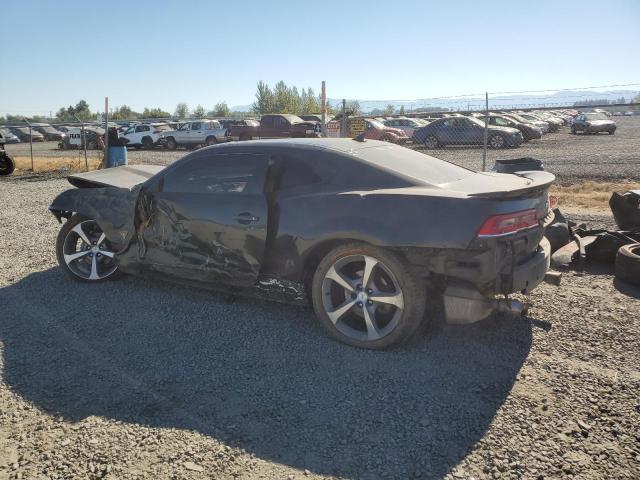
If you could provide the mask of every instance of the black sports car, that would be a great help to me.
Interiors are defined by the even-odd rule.
[[[594,112],[590,113],[582,113],[576,116],[573,121],[571,127],[571,133],[574,134],[581,132],[585,134],[594,134],[602,132],[605,132],[612,136],[615,132],[617,127],[615,122],[602,113]]]
[[[67,218],[58,236],[56,248],[60,266],[74,279],[99,283],[123,273],[152,274],[186,283],[250,292],[264,285],[301,285],[297,297],[309,297],[321,323],[333,337],[354,346],[379,349],[395,345],[412,336],[425,317],[426,305],[442,294],[448,322],[469,323],[485,318],[501,304],[494,295],[531,291],[543,278],[549,266],[549,244],[543,237],[545,222],[551,219],[547,191],[555,176],[543,171],[518,174],[477,173],[406,148],[380,141],[340,139],[292,139],[251,141],[217,145],[196,151],[165,168],[154,166],[122,167],[70,176],[69,181],[78,188],[64,191],[49,208],[58,219]]]

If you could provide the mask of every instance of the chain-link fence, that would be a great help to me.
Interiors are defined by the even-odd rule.
[[[579,178],[640,180],[640,106],[636,101],[638,90],[618,90],[607,91],[577,89],[556,91],[508,92],[428,98],[417,100],[374,101],[361,99],[329,100],[324,126],[320,112],[314,115],[262,115],[252,112],[234,112],[232,116],[217,118],[119,120],[109,123],[128,146],[129,163],[168,164],[184,155],[188,150],[209,144],[235,140],[297,136],[359,137],[396,143],[474,170],[493,170],[505,160],[528,159],[539,160],[562,180]],[[104,122],[59,122],[35,123],[27,121],[0,126],[0,131],[9,142],[6,148],[20,168],[42,170],[65,168],[79,170],[98,167],[104,161]]]

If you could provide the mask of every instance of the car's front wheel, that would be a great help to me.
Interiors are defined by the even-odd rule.
[[[407,340],[414,334],[423,321],[426,307],[426,287],[423,279],[409,272],[404,263],[391,252],[364,244],[353,243],[338,247],[327,254],[317,267],[312,283],[311,290],[314,309],[321,324],[331,336],[344,343],[361,348],[384,349],[398,345]]]
[[[433,149],[437,148],[441,145],[440,144],[437,137],[433,135],[430,135],[425,138],[424,144],[426,148]]]
[[[506,146],[506,142],[504,137],[500,134],[495,134],[489,138],[489,146],[494,149],[498,149],[503,148]]]
[[[94,220],[78,215],[73,215],[62,227],[58,235],[56,245],[56,253],[59,264],[62,268],[72,279],[81,281],[94,282],[102,281],[116,277],[119,273],[114,250],[98,225]]]
[[[144,137],[142,140],[142,145],[144,149],[148,150],[152,150],[154,146],[154,141],[149,137]]]

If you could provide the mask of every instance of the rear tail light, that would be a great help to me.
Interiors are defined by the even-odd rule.
[[[517,232],[522,230],[537,226],[538,222],[535,208],[523,211],[505,214],[491,216],[483,224],[478,233],[478,237],[495,237]]]

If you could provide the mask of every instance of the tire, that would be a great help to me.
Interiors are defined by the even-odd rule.
[[[488,138],[488,144],[490,148],[497,149],[506,148],[507,143],[504,137],[500,134],[495,134]]]
[[[425,138],[424,143],[425,147],[431,149],[437,148],[441,145],[438,139],[435,135],[430,135]]]
[[[13,173],[15,169],[15,164],[12,158],[2,151],[0,151],[0,176],[5,176],[9,175]]]
[[[311,283],[311,296],[314,309],[320,323],[330,336],[339,341],[355,347],[378,350],[398,346],[413,336],[424,320],[427,298],[427,289],[423,279],[410,273],[403,262],[394,254],[386,250],[360,243],[350,243],[335,248],[326,255],[317,267]],[[384,298],[386,301],[376,301],[375,298]]]
[[[166,145],[168,150],[176,150],[177,148],[177,143],[173,137],[168,137],[166,140]]]
[[[151,150],[154,148],[154,144],[153,140],[149,137],[144,137],[142,140],[142,147],[147,150]]]
[[[120,274],[114,255],[114,251],[110,246],[108,240],[104,239],[100,242],[102,232],[96,222],[86,217],[76,214],[71,217],[62,227],[57,237],[56,246],[56,254],[59,265],[68,276],[76,281],[95,283],[117,278]]]
[[[617,252],[615,263],[615,274],[617,278],[627,283],[640,286],[640,242],[623,246]]]
[[[207,137],[206,142],[205,142],[207,146],[211,146],[216,144],[218,143],[216,137],[214,136],[209,136],[211,137]]]
[[[608,134],[610,135],[614,135],[615,134],[615,130],[608,130]]]
[[[577,134],[577,131],[575,127],[573,125],[571,128],[571,134],[575,134],[573,135]]]

